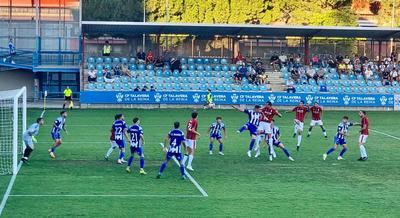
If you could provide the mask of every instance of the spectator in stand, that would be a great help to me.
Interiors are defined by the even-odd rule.
[[[104,75],[104,81],[107,83],[113,83],[114,81],[113,75],[112,72],[106,69],[105,68]]]
[[[315,80],[318,85],[320,83],[318,82],[325,79],[325,69],[323,68],[319,68],[319,69],[316,73],[314,77],[314,81]]]
[[[141,91],[147,91],[148,89],[149,88],[145,85],[144,85]]]
[[[337,64],[335,60],[331,58],[329,58],[328,63],[328,67],[331,68],[336,69],[337,68]]]
[[[301,67],[301,54],[297,54],[295,57],[295,60],[294,67],[297,68]]]
[[[279,64],[281,69],[282,67],[287,65],[287,61],[288,59],[286,55],[285,56],[284,52],[281,52],[281,55],[279,57]]]
[[[362,66],[360,60],[358,59],[359,60],[355,60],[354,67],[354,71],[355,75],[361,75],[362,73]]]
[[[137,85],[134,89],[134,91],[140,91],[140,87]]]
[[[301,79],[301,76],[299,72],[296,68],[291,68],[290,74],[290,78],[297,84],[300,83]]]
[[[399,71],[395,68],[397,67],[395,67],[391,70],[389,79],[392,86],[394,81],[395,83],[395,81],[398,82],[400,81],[399,78]]]
[[[339,62],[337,69],[337,70],[339,77],[340,79],[342,74],[346,74],[346,70],[347,70],[346,64],[342,61],[343,62]]]
[[[363,75],[364,75],[365,82],[369,82],[367,81],[371,79],[373,75],[373,70],[372,72],[371,66],[368,66],[365,70]]]
[[[248,70],[244,63],[238,67],[237,71],[234,75],[234,80],[235,84],[241,84],[244,77],[246,77]]]
[[[95,71],[93,70],[95,69],[90,69],[88,73],[88,81],[89,83],[94,82],[98,81],[97,80],[97,76]]]
[[[315,79],[316,75],[316,71],[315,70],[312,66],[308,67],[307,65],[306,69],[305,74],[307,78],[307,82],[310,83],[309,80],[311,79]],[[317,80],[316,81],[317,83]]]
[[[393,62],[397,62],[398,56],[398,55],[397,51],[392,51],[391,56],[390,54],[391,59]]]
[[[265,72],[265,70],[262,65],[262,62],[258,61],[255,67],[255,69],[257,76],[257,84],[265,84],[268,77],[268,76]]]
[[[111,45],[110,45],[108,40],[106,40],[104,45],[103,46],[103,56],[110,56],[112,49]]]
[[[271,57],[270,60],[270,64],[273,68],[274,71],[277,71],[277,66],[280,66],[279,61],[279,57],[275,51],[274,53]]]
[[[182,68],[180,60],[176,59],[177,58],[172,58],[170,64],[170,68],[173,73],[176,70],[180,71],[178,72],[180,73],[182,72]]]
[[[122,76],[123,73],[122,72],[121,66],[122,65],[118,64],[113,67],[114,75],[115,76],[119,77]]]
[[[247,78],[250,84],[257,84],[257,74],[253,67],[251,66],[249,66],[248,69]]]
[[[169,63],[172,58],[172,55],[170,51],[166,49],[165,51],[164,49],[163,55],[163,59],[162,59],[164,63]]]
[[[238,54],[235,59],[235,63],[239,64],[242,63],[246,62],[246,58],[242,55],[240,51],[238,51]]]
[[[287,93],[295,93],[296,91],[294,84],[295,86],[295,82],[290,78],[289,78],[286,84],[286,89]]]
[[[156,90],[154,86],[151,86],[150,89],[150,91],[155,92],[153,91],[157,91]]]
[[[312,66],[315,67],[319,67],[320,65],[319,61],[319,57],[316,55],[315,54],[312,58]]]
[[[346,65],[346,72],[348,75],[353,73],[353,71],[354,67],[352,63],[350,61],[350,63]]]
[[[139,63],[145,63],[146,61],[146,53],[142,51],[144,50],[140,49],[139,50],[136,55],[137,58]]]
[[[343,58],[343,63],[347,65],[350,64],[351,61],[348,55],[345,55],[344,60]]]
[[[336,58],[336,62],[338,63],[342,63],[344,58],[343,57],[343,56],[339,54]]]
[[[381,74],[381,81],[383,86],[384,84],[384,86],[389,84],[390,72],[391,71],[387,68],[385,68]]]
[[[130,71],[126,65],[122,65],[122,69],[121,69],[123,77],[124,76],[132,77],[132,75]]]
[[[164,63],[163,58],[159,56],[156,60],[154,64],[154,67],[157,68],[163,68],[164,67]]]
[[[154,61],[154,57],[151,49],[149,49],[147,53],[146,59],[146,63],[148,64],[152,64]]]

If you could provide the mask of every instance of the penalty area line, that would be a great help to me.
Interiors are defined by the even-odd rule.
[[[123,195],[125,194],[117,195],[119,194],[113,195],[114,194],[109,195],[99,194],[98,195],[94,194],[81,194],[83,195],[75,194],[64,194],[66,195],[60,194],[49,195],[47,194],[18,194],[14,195],[8,195],[11,197],[62,197],[111,197],[134,197],[153,198],[192,198],[205,197],[201,195],[162,195],[142,194],[129,194]]]
[[[2,213],[6,205],[6,204],[11,192],[16,179],[16,177],[22,165],[22,161],[20,161],[18,165],[17,173],[12,175],[11,179],[9,183],[6,191],[1,202],[0,207],[0,217]]]
[[[369,129],[373,132],[375,132],[379,134],[384,135],[397,140],[400,140],[400,138],[386,133],[376,130],[372,129]]]

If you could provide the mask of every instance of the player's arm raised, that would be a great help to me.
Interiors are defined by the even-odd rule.
[[[234,105],[230,105],[233,106],[231,107],[241,112],[244,112],[245,109],[243,109]]]

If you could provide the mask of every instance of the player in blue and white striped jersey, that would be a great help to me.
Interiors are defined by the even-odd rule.
[[[161,176],[166,167],[168,162],[174,157],[176,158],[180,165],[180,170],[182,178],[182,179],[186,179],[184,165],[182,161],[182,146],[184,142],[185,144],[185,136],[184,132],[179,129],[180,125],[180,123],[175,121],[174,125],[174,129],[171,130],[168,134],[166,138],[164,143],[160,143],[163,147],[163,149],[166,153],[166,157],[161,166],[159,172],[157,176],[158,180]],[[168,147],[164,146],[168,143]]]
[[[294,160],[291,156],[289,152],[285,147],[284,145],[280,140],[280,131],[279,129],[275,124],[273,119],[271,123],[272,133],[272,142],[274,146],[281,148],[290,161],[294,161]],[[270,159],[271,161],[273,160],[271,159]],[[271,153],[270,151],[269,153]]]
[[[53,138],[54,142],[51,148],[48,150],[50,157],[54,159],[56,157],[55,154],[55,149],[61,145],[62,144],[61,135],[61,130],[65,130],[63,131],[68,134],[67,130],[65,129],[65,125],[67,114],[67,112],[65,111],[61,111],[60,114],[61,116],[56,119],[53,124],[53,126],[51,132],[52,140]]]
[[[128,164],[126,168],[126,170],[129,174],[131,171],[131,166],[134,158],[134,154],[137,153],[139,157],[140,167],[140,171],[138,172],[142,175],[146,175],[147,174],[144,170],[144,156],[142,147],[145,143],[143,130],[141,126],[140,127],[140,122],[139,118],[134,118],[133,121],[133,125],[128,128],[127,133],[129,134],[130,148],[131,155],[129,159],[128,160]]]
[[[257,134],[257,130],[260,122],[261,117],[262,119],[261,106],[256,104],[253,110],[243,109],[235,106],[231,106],[234,108],[238,110],[247,114],[248,116],[248,122],[240,128],[237,132],[240,133],[246,130],[248,130],[250,133],[251,140],[249,145],[249,149],[247,153],[248,157],[251,157],[251,151],[252,151],[255,144]]]
[[[37,118],[36,122],[29,127],[23,134],[23,140],[26,147],[24,151],[23,156],[21,160],[25,163],[27,163],[30,155],[31,153],[34,149],[34,142],[36,143],[37,141],[34,136],[35,136],[39,133],[40,125],[41,127],[44,123],[44,119],[40,117],[41,118]]]
[[[225,126],[225,125],[222,121],[222,117],[217,117],[215,122],[210,125],[208,132],[210,136],[209,153],[212,156],[213,144],[216,139],[220,144],[219,147],[219,153],[220,155],[224,155],[223,151],[223,147],[222,130],[224,133],[225,139],[227,136]]]
[[[344,154],[347,150],[347,145],[346,138],[348,134],[349,128],[349,127],[354,125],[353,124],[352,122],[349,122],[349,118],[346,116],[345,115],[342,119],[342,120],[341,124],[340,122],[337,128],[337,133],[334,138],[334,145],[324,154],[323,155],[323,160],[326,160],[327,156],[331,153],[336,150],[339,145],[341,145],[343,148],[339,155],[337,159],[339,160],[343,160],[343,156]]]

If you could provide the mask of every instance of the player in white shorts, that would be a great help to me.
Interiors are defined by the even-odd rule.
[[[322,106],[321,108],[318,104],[318,102],[314,102],[314,104],[310,109],[312,115],[312,119],[310,123],[310,127],[309,128],[307,137],[310,137],[313,127],[317,125],[321,127],[324,137],[327,138],[327,135],[326,130],[323,125],[322,119]]]

